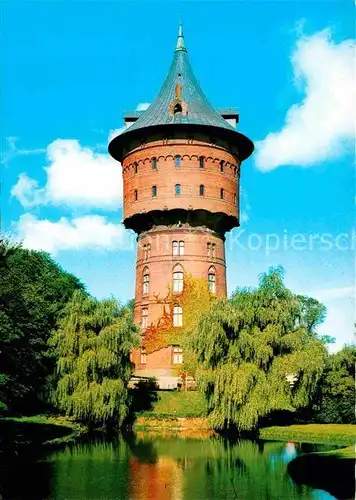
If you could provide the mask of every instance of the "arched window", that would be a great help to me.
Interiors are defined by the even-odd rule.
[[[204,156],[200,156],[199,159],[199,166],[200,168],[204,168]]]
[[[136,190],[134,190],[134,198],[136,202],[138,199],[138,191]]]
[[[176,184],[175,187],[175,193],[176,195],[180,195],[181,193],[181,186],[180,184]]]
[[[212,267],[209,269],[208,278],[208,287],[210,292],[214,294],[216,293],[216,280],[215,269],[216,268]]]
[[[175,155],[175,167],[180,167],[181,165],[181,156],[177,155],[176,157]]]
[[[204,185],[200,185],[199,188],[199,194],[200,196],[204,196]]]
[[[148,255],[147,249],[147,245],[145,244],[143,248],[144,250],[144,260],[148,259],[147,258],[147,253]]]
[[[179,255],[184,255],[184,245],[185,247],[184,241],[179,241]]]
[[[177,271],[173,273],[173,292],[175,293],[179,293],[183,291],[183,283],[184,275],[182,271]]]
[[[174,305],[173,312],[173,326],[176,327],[180,327],[183,325],[182,316],[183,316],[182,307],[178,305]]]
[[[152,169],[155,170],[157,169],[157,159],[158,158],[154,157],[152,159]]]
[[[156,197],[157,195],[157,186],[152,186],[152,197]]]
[[[207,244],[207,256],[210,257],[211,255],[211,244],[209,241]]]
[[[136,175],[138,172],[138,165],[136,161],[134,164],[134,171]]]
[[[215,258],[216,256],[216,246],[214,242],[212,245],[212,258]]]
[[[222,159],[220,162],[220,171],[223,172],[224,172],[224,162]]]
[[[142,310],[141,321],[141,325],[143,329],[146,329],[148,326],[148,310],[147,308],[143,308]]]
[[[145,268],[143,272],[143,295],[145,295],[149,293],[149,281],[150,283],[149,269],[147,268]]]
[[[222,187],[220,190],[220,198],[223,199],[224,199],[224,190]]]

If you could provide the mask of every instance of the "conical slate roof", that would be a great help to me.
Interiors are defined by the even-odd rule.
[[[219,129],[223,132],[234,135],[231,141],[239,143],[242,160],[247,157],[253,152],[253,144],[248,138],[237,132],[235,128],[231,125],[211,106],[203,92],[192,70],[185,45],[182,27],[180,26],[173,60],[165,80],[156,98],[144,113],[120,135],[114,139],[109,146],[109,153],[119,160],[122,154],[120,150],[125,142],[138,133],[147,135],[147,129],[153,127],[180,126],[184,125],[190,129],[197,126],[214,128],[213,134],[218,133]],[[174,106],[178,103],[178,112],[174,111]]]

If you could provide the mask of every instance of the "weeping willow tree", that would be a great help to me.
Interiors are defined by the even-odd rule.
[[[282,410],[293,411],[308,404],[310,398],[322,373],[326,354],[325,343],[316,336],[315,328],[325,317],[325,307],[312,301],[313,312],[309,311],[307,298],[295,295],[283,285],[283,268],[276,268],[261,276],[258,289],[241,289],[236,291],[230,300],[219,300],[213,303],[209,311],[202,315],[190,339],[190,348],[198,361],[197,382],[207,399],[211,423],[216,428],[224,429],[234,425],[240,430],[250,430],[256,428],[260,419],[276,411]],[[309,319],[313,314],[313,322]]]
[[[52,335],[49,342],[53,349],[57,358],[57,371],[58,379],[52,398],[55,405],[69,416],[73,417],[90,425],[104,425],[108,424],[121,425],[128,412],[128,396],[127,385],[132,369],[129,357],[130,351],[138,343],[136,331],[129,308],[121,308],[113,298],[99,301],[80,292],[75,292],[72,299],[68,304],[57,329]]]

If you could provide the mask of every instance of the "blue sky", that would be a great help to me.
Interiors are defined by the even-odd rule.
[[[239,129],[256,143],[256,153],[242,165],[242,226],[227,237],[228,287],[230,293],[238,286],[255,285],[259,274],[271,266],[282,265],[286,271],[286,283],[294,292],[312,294],[328,306],[328,317],[321,331],[337,338],[334,350],[352,340],[354,316],[354,239],[352,243],[355,200],[352,99],[355,85],[352,67],[353,7],[350,1],[278,2],[147,2],[27,2],[2,2],[2,75],[3,105],[1,138],[2,168],[2,229],[23,240],[26,247],[46,249],[67,270],[79,276],[92,294],[101,297],[114,295],[124,302],[134,296],[135,237],[122,229],[122,192],[120,168],[106,154],[108,137],[123,125],[122,112],[152,101],[159,89],[172,59],[179,19],[183,21],[186,43],[193,68],[210,102],[217,107],[237,106],[240,113]]]

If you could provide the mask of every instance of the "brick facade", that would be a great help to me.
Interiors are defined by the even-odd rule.
[[[135,321],[144,335],[145,329],[159,321],[168,305],[161,300],[168,296],[169,290],[178,294],[184,284],[184,275],[188,274],[208,280],[210,292],[220,296],[226,296],[225,234],[233,228],[239,226],[239,195],[241,162],[250,156],[253,150],[253,142],[235,129],[238,113],[232,109],[220,114],[209,104],[193,74],[184,40],[182,27],[180,26],[172,64],[156,100],[142,114],[130,113],[126,121],[127,129],[110,141],[109,150],[112,157],[121,162],[122,167],[124,200],[124,225],[137,233],[137,250],[135,304]],[[137,375],[165,377],[176,372],[175,368],[183,359],[178,346],[170,346],[147,355],[139,350],[132,352],[131,358],[135,365]],[[184,310],[178,320],[184,322]]]
[[[237,217],[238,213],[238,188],[239,166],[237,159],[230,153],[222,148],[214,147],[201,141],[187,144],[193,139],[172,140],[170,145],[147,144],[126,156],[123,162],[124,204],[124,215],[125,219],[139,213],[155,210],[167,210],[179,208],[186,209],[204,209],[214,213],[222,212]],[[175,194],[176,184],[180,184],[180,195]],[[181,158],[179,167],[175,165],[177,154]],[[152,193],[152,186],[156,186],[157,194],[153,198]],[[204,186],[204,195],[200,195],[200,186]]]
[[[183,135],[182,139],[170,139],[170,144],[166,144],[166,140],[147,142],[127,155],[122,162],[124,185],[124,222],[139,215],[146,221],[146,230],[138,231],[137,246],[135,301],[135,322],[143,328],[155,324],[163,315],[165,305],[159,302],[173,289],[173,274],[177,271],[197,277],[202,277],[208,281],[209,274],[214,276],[213,294],[226,296],[226,272],[224,234],[215,230],[214,223],[210,224],[208,220],[211,214],[219,214],[219,219],[229,215],[234,221],[234,225],[238,225],[239,201],[239,160],[226,149],[197,139],[187,138]],[[153,353],[141,356],[141,350],[133,351],[131,358],[136,367],[136,373],[150,373],[155,370],[168,374],[174,366],[171,346]],[[171,213],[178,209],[191,214],[189,220],[179,221],[171,219]],[[150,215],[159,212],[160,224],[154,224]],[[204,224],[200,225],[201,212],[210,215],[203,218]],[[179,194],[175,191],[178,183],[180,187]],[[175,159],[178,155],[180,159],[178,166]],[[152,192],[152,186],[156,186],[156,192]]]
[[[136,273],[135,306],[135,321],[141,325],[143,307],[148,309],[148,325],[155,323],[163,314],[162,305],[157,301],[166,297],[169,289],[172,289],[173,273],[177,271],[190,274],[194,277],[203,277],[207,280],[210,271],[215,274],[216,294],[222,296],[226,296],[226,274],[224,240],[216,234],[206,229],[196,229],[186,225],[182,228],[157,228],[140,235],[138,239]],[[144,276],[149,276],[149,283],[144,289]],[[178,254],[174,255],[175,249],[172,245],[177,241]]]

